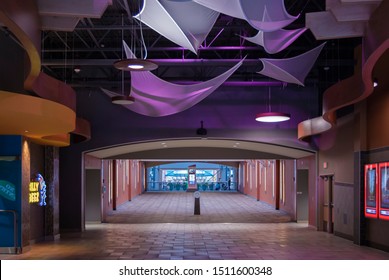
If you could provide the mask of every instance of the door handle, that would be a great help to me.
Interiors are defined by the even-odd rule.
[[[302,195],[304,193],[302,192],[297,192],[297,195]]]

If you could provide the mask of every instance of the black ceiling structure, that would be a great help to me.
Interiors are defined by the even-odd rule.
[[[113,0],[112,5],[108,7],[101,18],[87,18],[81,19],[73,32],[42,30],[42,70],[55,78],[63,81],[75,88],[105,88],[113,90],[120,88],[123,77],[121,71],[113,67],[114,62],[123,58],[122,39],[140,49],[140,37],[144,39],[147,51],[147,58],[157,63],[159,67],[152,72],[160,78],[171,82],[203,81],[214,77],[233,65],[242,58],[246,56],[243,66],[238,69],[229,81],[267,81],[272,80],[255,72],[262,70],[262,65],[258,58],[286,58],[296,56],[314,48],[322,42],[315,39],[312,33],[308,30],[284,51],[273,55],[266,53],[263,48],[244,40],[238,35],[253,36],[256,31],[247,22],[221,14],[212,29],[199,51],[197,55],[188,50],[183,49],[132,17],[138,13],[144,1]],[[306,79],[305,84],[318,87],[320,94],[331,85],[351,75],[354,70],[354,48],[362,42],[360,38],[328,40],[314,66]],[[285,0],[285,7],[291,15],[301,16],[286,29],[293,29],[305,27],[305,13],[325,11],[325,1],[307,1]],[[129,82],[131,75],[124,75],[124,79]]]

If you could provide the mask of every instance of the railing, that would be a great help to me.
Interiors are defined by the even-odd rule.
[[[13,217],[14,231],[14,253],[17,254],[18,252],[18,239],[17,232],[18,234],[17,225],[17,212],[14,210],[1,210],[0,208],[0,213],[12,213]]]
[[[201,191],[230,192],[237,191],[237,182],[233,181],[229,183],[226,181],[221,181],[217,182],[197,182],[197,189]],[[154,191],[169,191],[167,192],[176,191],[187,191],[187,183],[170,182],[154,181],[147,181],[147,191],[151,192]]]

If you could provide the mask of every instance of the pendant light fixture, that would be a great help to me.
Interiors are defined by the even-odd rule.
[[[157,69],[158,65],[150,60],[147,59],[147,50],[146,45],[144,39],[142,27],[142,23],[140,20],[139,24],[140,36],[140,56],[143,58],[137,58],[135,57],[123,59],[114,62],[114,67],[122,71],[151,71]],[[132,40],[131,49],[135,55],[136,53],[136,40],[134,39]],[[132,28],[132,36],[137,38],[137,34],[133,23]],[[123,20],[123,15],[122,18],[122,26],[124,25]],[[123,43],[123,37],[122,40]]]
[[[158,68],[158,65],[151,61],[146,59],[141,59],[134,58],[130,59],[124,59],[117,61],[114,63],[114,67],[120,70],[125,71],[150,71],[154,70]]]
[[[123,105],[129,105],[134,103],[135,102],[135,98],[129,95],[130,94],[125,94],[124,89],[124,72],[122,72],[122,94],[124,95],[120,95],[114,96],[111,98],[111,102],[114,104]]]
[[[257,114],[255,120],[259,122],[265,122],[270,123],[281,122],[286,121],[290,119],[290,114],[279,112],[272,112],[271,109],[271,91],[270,87],[268,87],[269,99],[269,112],[266,112]]]
[[[122,95],[114,96],[111,98],[111,102],[114,104],[123,105],[129,105],[134,103],[135,102],[135,98],[131,96],[129,95],[131,94],[125,94],[124,87],[124,71],[122,71],[121,83],[121,87]],[[124,49],[123,51],[124,46],[122,46],[122,60],[124,55]],[[123,41],[123,34],[124,30],[122,28],[122,43]],[[123,16],[122,17],[122,26],[124,25]]]

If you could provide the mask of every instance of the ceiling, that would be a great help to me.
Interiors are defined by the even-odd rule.
[[[130,75],[121,72],[113,67],[114,62],[123,58],[122,39],[129,44],[135,44],[140,51],[140,42],[142,32],[148,54],[148,58],[156,62],[160,67],[152,72],[162,79],[177,82],[203,81],[214,77],[232,66],[243,57],[248,56],[242,66],[228,81],[268,81],[269,78],[255,73],[263,68],[258,58],[286,58],[299,55],[319,45],[322,41],[317,41],[310,31],[305,32],[292,45],[282,52],[272,55],[267,54],[262,48],[242,39],[236,35],[254,36],[256,32],[246,21],[221,14],[203,44],[207,48],[200,48],[197,55],[176,45],[145,25],[132,18],[142,7],[144,1],[112,0],[112,4],[108,6],[99,18],[80,18],[74,15],[78,22],[73,31],[58,31],[62,29],[48,22],[44,27],[42,43],[42,58],[43,71],[52,76],[67,83],[75,88],[95,88],[120,89],[122,79],[130,81]],[[305,81],[306,86],[315,84],[323,90],[333,83],[352,74],[354,65],[353,48],[360,43],[360,38],[350,38],[348,39],[329,39],[317,62]],[[290,15],[296,15],[301,13],[300,17],[286,28],[293,29],[305,27],[305,13],[325,11],[326,7],[324,0],[318,1],[307,1],[285,0],[285,6]],[[74,68],[81,69],[77,74]],[[126,83],[125,87],[129,87],[130,83]],[[48,1],[40,0],[43,4]]]

